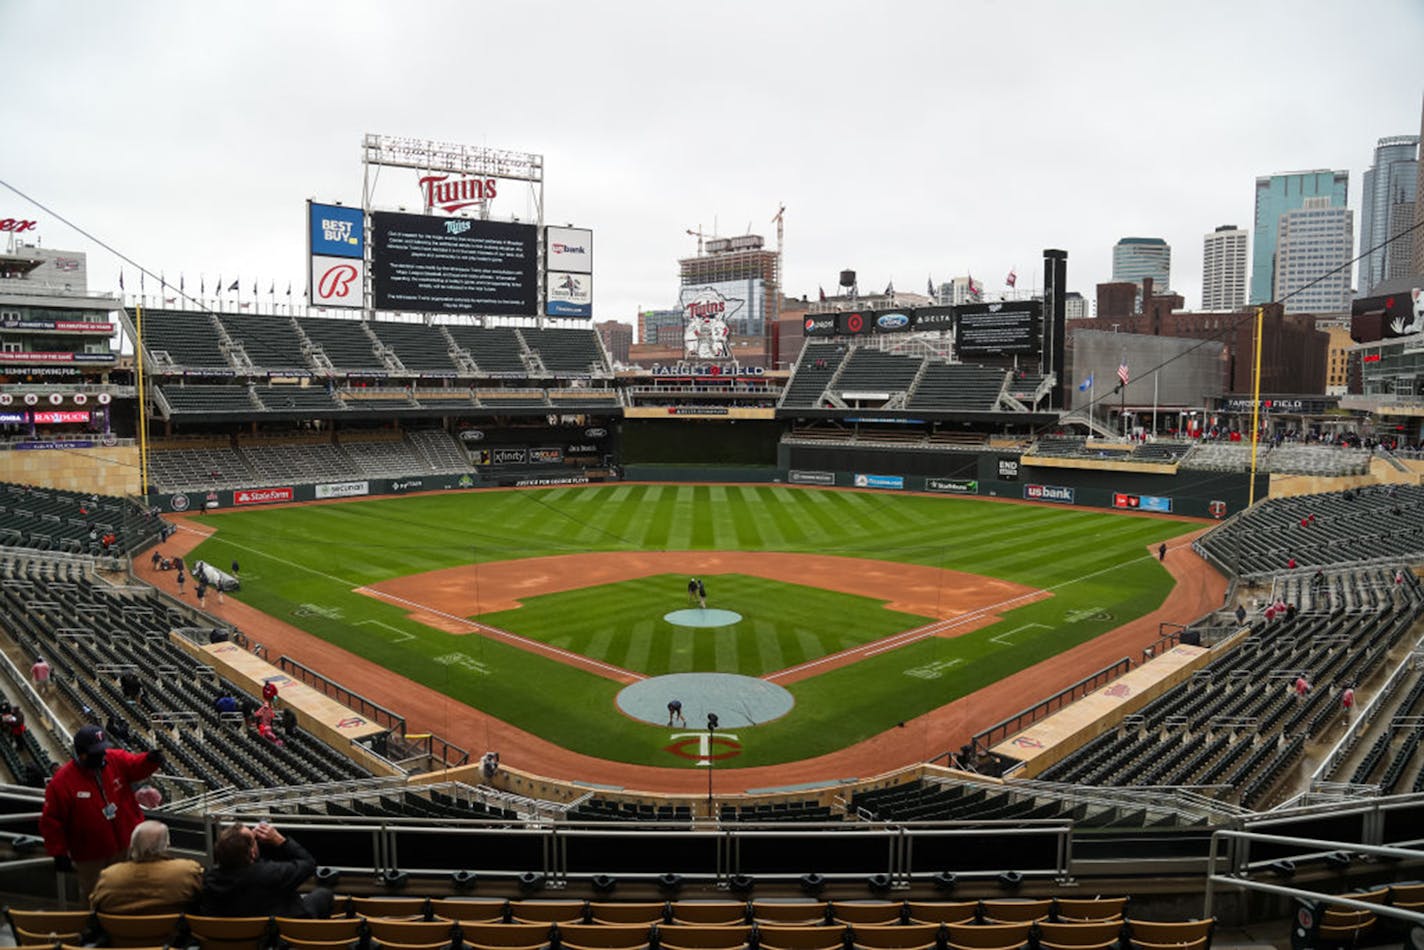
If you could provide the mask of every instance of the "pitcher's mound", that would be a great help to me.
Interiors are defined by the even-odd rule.
[[[707,628],[726,626],[738,623],[743,617],[735,611],[709,608],[694,608],[674,611],[664,615],[663,619],[670,624],[686,627]]]

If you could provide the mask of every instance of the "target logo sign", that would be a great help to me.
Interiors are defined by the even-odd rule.
[[[321,307],[360,308],[363,304],[364,276],[364,261],[359,259],[322,256],[313,256],[311,275],[311,305]]]

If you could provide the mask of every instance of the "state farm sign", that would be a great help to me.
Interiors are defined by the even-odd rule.
[[[233,492],[233,504],[238,506],[289,501],[293,500],[294,492],[292,487],[260,488],[259,489],[237,490]]]

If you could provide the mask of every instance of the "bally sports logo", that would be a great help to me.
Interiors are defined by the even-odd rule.
[[[294,492],[293,487],[277,487],[260,489],[236,490],[233,494],[233,505],[248,505],[289,501],[293,500]]]
[[[889,331],[901,330],[907,328],[910,323],[910,318],[907,314],[897,312],[881,314],[876,318],[875,324],[879,329]]]

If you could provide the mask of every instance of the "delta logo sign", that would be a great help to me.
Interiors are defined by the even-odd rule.
[[[425,175],[418,180],[423,195],[425,207],[451,213],[472,206],[482,206],[489,200],[497,196],[497,179],[464,177],[452,179],[450,175]]]

